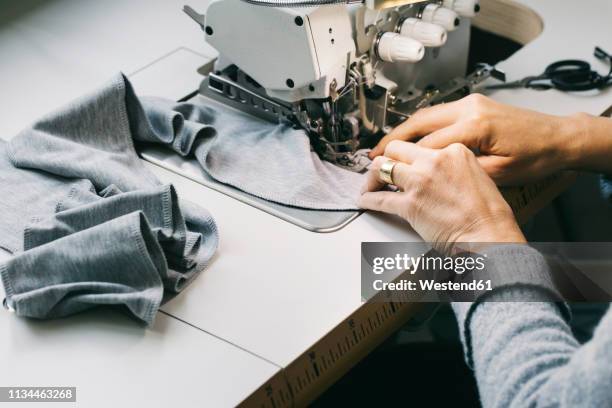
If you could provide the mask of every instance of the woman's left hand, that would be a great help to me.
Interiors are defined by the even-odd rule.
[[[453,144],[441,150],[428,149],[409,142],[393,141],[387,145],[384,155],[375,159],[368,175],[368,180],[363,190],[358,204],[363,208],[398,215],[406,220],[424,240],[446,249],[451,248],[454,243],[469,242],[505,242],[524,243],[525,239],[516,221],[513,213],[492,180],[481,167],[474,154],[462,144]],[[393,180],[400,192],[380,191],[385,185],[379,179],[380,165],[390,159],[398,161],[393,170]]]

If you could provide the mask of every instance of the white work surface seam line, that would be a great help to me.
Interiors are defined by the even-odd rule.
[[[215,338],[233,346],[254,356],[282,370],[284,370],[283,367],[264,357],[226,339],[199,327],[180,318],[162,310],[158,312],[183,323],[193,328],[209,335]]]
[[[153,65],[180,51],[186,51],[193,54],[206,59],[211,60],[216,57],[209,56],[193,50],[187,47],[181,46],[169,52],[149,63],[142,67],[137,69],[134,71],[126,75],[130,78],[149,68]]]

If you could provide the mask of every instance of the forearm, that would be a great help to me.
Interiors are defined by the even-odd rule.
[[[476,377],[483,407],[538,406],[537,402],[543,395],[538,389],[552,373],[566,365],[578,346],[567,324],[554,303],[526,302],[516,303],[504,301],[503,297],[525,296],[525,293],[517,294],[508,289],[489,302],[478,305],[469,319],[469,352]]]
[[[601,117],[596,117],[584,114],[577,114],[565,119],[565,125],[563,130],[564,136],[566,153],[568,169],[601,173],[608,175],[612,175],[612,119]]]
[[[612,313],[608,312],[598,327],[592,340],[583,346],[579,346],[558,307],[554,303],[536,302],[511,303],[499,301],[483,303],[474,310],[469,325],[472,358],[482,402],[484,408],[497,407],[543,407],[554,406],[559,408],[612,406],[612,391],[609,384],[612,379],[612,367],[609,362],[612,358]],[[518,295],[510,289],[500,295],[512,298]]]
[[[564,303],[542,302],[549,288],[544,285],[511,284],[511,280],[537,282],[537,272],[546,273],[546,265],[541,255],[531,249],[518,247],[511,253],[507,250],[497,251],[496,259],[506,256],[505,262],[498,263],[500,272],[510,280],[486,298],[480,298],[476,303],[454,303],[453,307],[458,319],[468,362],[474,368],[484,408],[496,407],[549,406],[568,407],[580,405],[588,407],[608,406],[612,399],[609,382],[612,377],[612,366],[608,363],[612,357],[612,314],[608,314],[598,329],[592,341],[581,348],[567,323],[568,311]]]

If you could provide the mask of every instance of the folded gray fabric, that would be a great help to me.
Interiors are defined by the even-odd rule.
[[[216,250],[219,241],[216,226],[208,211],[187,202],[180,202],[172,186],[162,186],[137,156],[133,142],[147,140],[154,133],[160,142],[178,139],[173,132],[164,134],[165,128],[153,128],[159,118],[148,118],[126,79],[120,74],[105,87],[38,121],[8,143],[0,142],[0,235],[0,247],[15,256],[0,266],[7,302],[19,315],[40,318],[62,317],[98,305],[126,306],[138,319],[151,324],[164,295],[179,292],[205,268]],[[207,125],[194,123],[179,129],[182,140],[193,140],[207,129]]]
[[[161,246],[168,265],[168,270],[164,272],[162,279],[167,290],[175,293],[180,291],[196,272],[195,266],[206,261],[211,256],[214,249],[210,247],[200,252],[202,236],[209,236],[213,234],[207,225],[196,226],[194,230],[188,232],[186,224],[180,209],[176,192],[172,186],[168,185],[111,196],[105,199],[93,193],[79,197],[72,195],[58,205],[59,211],[55,216],[41,220],[36,220],[26,227],[24,234],[24,249],[27,251],[81,231],[91,229],[121,216],[140,212],[146,219],[151,234]]]
[[[0,246],[9,252],[13,253],[23,250],[23,232],[26,225],[34,215],[54,215],[57,203],[67,197],[72,188],[88,190],[93,187],[89,180],[79,180],[59,178],[47,173],[33,170],[24,170],[16,168],[9,159],[6,142],[0,140]]]
[[[182,156],[194,155],[207,173],[220,182],[231,185],[253,195],[282,204],[309,209],[336,210],[358,210],[356,202],[365,176],[342,169],[320,159],[311,149],[307,134],[286,124],[272,124],[227,108],[206,106],[203,98],[197,98],[194,103],[180,103],[158,98],[143,98],[142,103],[137,99],[127,79],[120,75],[115,80],[115,85],[104,89],[93,96],[85,97],[63,112],[61,123],[53,117],[40,121],[25,138],[12,141],[9,151],[15,164],[20,167],[34,168],[65,177],[90,179],[98,190],[114,184],[123,191],[133,190],[155,182],[150,173],[143,170],[143,165],[136,162],[134,142],[146,142],[166,145]],[[32,138],[40,149],[37,155],[32,154],[31,145]],[[91,129],[105,129],[98,137],[91,137]],[[101,163],[112,163],[112,166],[102,167]],[[74,143],[80,144],[79,149],[74,150]],[[125,137],[131,128],[132,137]],[[118,102],[120,92],[124,100]],[[74,161],[67,165],[69,158]]]
[[[39,120],[8,143],[0,143],[0,246],[16,256],[2,266],[2,281],[6,291],[8,304],[20,315],[41,318],[60,317],[98,305],[123,305],[140,319],[150,324],[164,294],[179,292],[208,264],[218,245],[217,229],[209,213],[193,204],[179,201],[171,186],[162,186],[137,156],[135,143],[155,143],[164,145],[183,156],[193,155],[212,177],[257,196],[283,204],[315,209],[341,210],[356,209],[355,201],[364,177],[322,161],[310,149],[308,135],[287,125],[274,125],[222,108],[214,108],[198,103],[179,103],[153,98],[140,102],[124,75],[117,75],[108,85]]]
[[[136,316],[148,324],[152,323],[163,296],[162,281],[169,278],[166,260],[155,235],[142,212],[135,212],[75,233],[19,254],[0,267],[0,272],[7,296],[7,304],[21,316],[44,319],[61,317],[88,309],[95,305],[124,305]]]
[[[158,131],[150,134],[143,140],[163,142],[183,156],[193,153],[204,170],[216,180],[261,198],[281,204],[309,209],[332,210],[358,210],[356,201],[364,181],[364,175],[345,170],[321,159],[312,150],[307,134],[286,124],[272,124],[221,106],[207,106],[204,98],[198,97],[191,103],[179,103],[157,98],[143,98],[143,104],[147,117],[156,122],[144,127]],[[169,134],[177,135],[173,140],[161,138]],[[200,133],[192,131],[200,126]],[[210,126],[201,127],[204,122]]]

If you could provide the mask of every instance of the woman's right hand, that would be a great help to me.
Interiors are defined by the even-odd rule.
[[[424,109],[418,112],[387,135],[371,153],[372,158],[382,155],[388,143],[394,140],[413,141],[420,139],[417,144],[423,147],[435,149],[442,149],[454,143],[461,143],[477,153],[479,162],[485,171],[500,185],[520,185],[542,178],[559,171],[577,167],[577,163],[583,154],[585,139],[584,122],[588,121],[588,115],[582,114],[569,117],[552,116],[499,103],[480,94],[473,94],[461,100]]]
[[[433,244],[439,251],[448,252],[457,243],[524,243],[525,239],[508,204],[504,199],[495,184],[478,163],[474,153],[461,144],[455,144],[440,150],[424,148],[409,142],[394,141],[387,146],[384,157],[378,157],[372,162],[359,202],[361,208],[398,215],[407,221],[424,240]],[[384,191],[385,183],[381,181],[379,171],[382,165],[389,160],[396,161],[390,175],[399,192]]]

